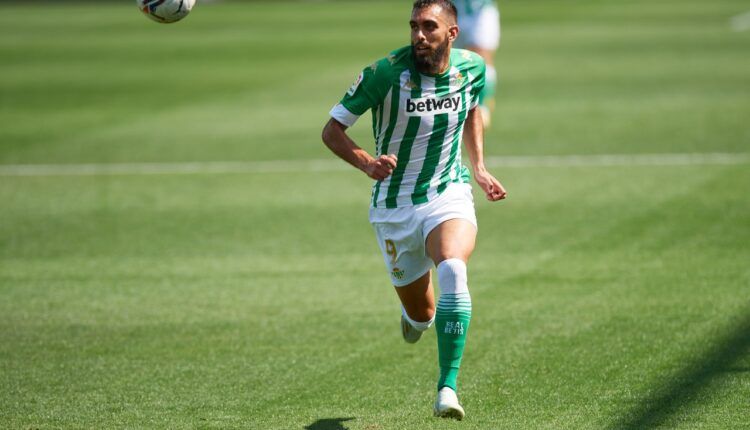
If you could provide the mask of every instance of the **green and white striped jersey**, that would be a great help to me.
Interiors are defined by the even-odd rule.
[[[331,117],[350,128],[368,109],[372,109],[372,127],[376,145],[376,157],[385,154],[396,154],[398,159],[394,172],[387,178],[374,184],[372,194],[372,207],[385,208],[407,207],[429,201],[444,191],[449,183],[469,183],[469,171],[461,162],[461,148],[463,127],[468,111],[476,107],[479,93],[484,86],[485,63],[477,54],[466,50],[452,49],[450,55],[450,66],[445,73],[434,76],[419,73],[415,68],[410,46],[406,46],[365,68],[344,97],[330,112]]]
[[[464,15],[472,15],[476,13],[483,8],[489,6],[493,6],[497,7],[495,1],[491,0],[454,0],[453,2],[456,7],[458,11],[459,16]]]

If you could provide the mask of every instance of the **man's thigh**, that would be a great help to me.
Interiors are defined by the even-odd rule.
[[[399,287],[406,286],[420,278],[432,268],[432,262],[425,251],[425,241],[419,220],[415,216],[411,208],[393,209],[395,216],[381,217],[371,215],[371,222],[375,231],[376,237],[392,282],[394,286]]]
[[[433,207],[429,208],[429,214],[425,216],[423,224],[423,235],[427,252],[436,265],[448,258],[458,258],[467,261],[473,250],[477,231],[477,223],[470,184],[451,184],[438,199],[430,203]]]
[[[474,249],[475,245],[477,229],[475,225],[464,219],[456,218],[443,222],[431,231],[426,240],[426,246],[427,252],[436,265],[447,259],[456,258],[460,259],[467,263]]]

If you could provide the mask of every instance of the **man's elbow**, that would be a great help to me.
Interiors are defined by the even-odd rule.
[[[332,120],[329,120],[322,129],[321,138],[324,143],[327,144],[330,139],[331,131],[330,129]]]
[[[336,129],[341,129],[341,126],[339,122],[332,118],[326,123],[326,124],[323,128],[321,135],[322,141],[327,145],[335,139],[335,136],[338,130]]]

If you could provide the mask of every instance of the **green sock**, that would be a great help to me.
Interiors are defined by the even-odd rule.
[[[441,294],[437,305],[435,321],[437,335],[440,376],[438,383],[438,390],[447,386],[457,392],[457,379],[471,317],[471,298],[468,291],[456,294]]]

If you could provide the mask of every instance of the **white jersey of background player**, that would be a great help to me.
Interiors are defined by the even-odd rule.
[[[491,114],[494,109],[494,101],[497,79],[497,74],[494,64],[494,55],[499,45],[500,39],[500,13],[496,2],[492,0],[454,0],[458,13],[458,25],[461,30],[455,46],[471,50],[478,53],[485,60],[486,66],[485,86],[480,96],[479,103],[485,127],[489,127]]]

